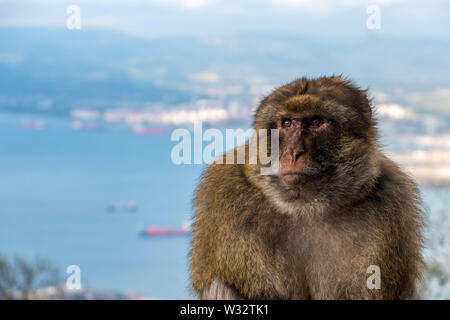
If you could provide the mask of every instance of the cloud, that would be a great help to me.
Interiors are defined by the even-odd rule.
[[[405,170],[413,176],[419,183],[438,185],[450,183],[450,150],[434,150],[430,151],[418,150],[410,153],[398,154],[391,154],[390,157],[395,161],[401,164]]]
[[[216,83],[220,80],[220,76],[216,73],[214,72],[200,72],[196,73],[192,73],[188,75],[188,78],[195,81],[205,82],[212,83]]]
[[[450,115],[450,88],[439,88],[435,90],[427,92],[417,92],[408,94],[405,99],[409,103],[419,109],[438,112]]]
[[[303,32],[323,31],[338,32],[355,32],[355,23],[361,22],[359,31],[366,32],[364,20],[367,6],[372,4],[379,5],[382,10],[389,9],[389,17],[397,22],[397,29],[411,31],[411,26],[418,22],[428,21],[425,28],[421,23],[421,30],[441,30],[446,27],[439,23],[440,18],[449,5],[441,1],[427,2],[427,10],[421,10],[424,6],[422,2],[416,0],[412,1],[398,0],[345,0],[341,1],[327,0],[126,0],[76,0],[76,4],[81,8],[81,28],[102,28],[119,31],[140,36],[150,36],[170,34],[190,34],[231,33],[255,31],[278,31],[291,32],[295,30]],[[65,27],[67,17],[66,8],[74,3],[70,0],[5,0],[0,3],[0,26],[55,27]],[[417,12],[412,21],[409,11]],[[327,15],[327,20],[320,19]]]
[[[364,8],[370,5],[376,5],[382,7],[393,5],[399,3],[406,1],[404,0],[343,0],[339,1],[331,0],[319,0],[315,1],[305,0],[269,0],[268,2],[273,6],[282,9],[292,10],[293,9],[300,9],[315,13],[326,13],[336,9],[359,7]]]
[[[376,106],[376,114],[382,117],[386,117],[398,120],[403,119],[412,119],[416,118],[416,115],[413,110],[404,107],[398,104],[381,104]]]
[[[219,1],[211,0],[154,0],[150,2],[152,2],[157,5],[164,6],[174,6],[178,7],[195,8],[200,8],[212,5]]]

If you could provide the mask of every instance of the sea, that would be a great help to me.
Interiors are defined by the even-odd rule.
[[[75,265],[80,267],[82,287],[109,291],[132,292],[156,299],[192,299],[189,289],[189,262],[190,234],[155,237],[145,237],[140,234],[147,226],[179,227],[192,218],[192,197],[204,165],[175,165],[171,159],[171,151],[175,144],[170,138],[170,130],[155,130],[153,134],[137,134],[126,126],[110,126],[102,125],[84,128],[74,127],[72,121],[68,118],[27,116],[7,113],[0,115],[0,254],[7,256],[19,256],[33,259],[37,257],[46,259],[54,265],[64,277],[68,266]],[[448,187],[423,187],[422,192],[431,224],[430,238],[435,239],[437,248],[427,252],[430,256],[436,254],[447,260],[450,245],[447,230],[450,225]],[[130,202],[134,209],[130,210]]]

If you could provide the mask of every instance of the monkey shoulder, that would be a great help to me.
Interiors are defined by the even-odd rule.
[[[267,202],[261,191],[247,178],[245,165],[233,164],[212,164],[203,173],[196,195],[194,202],[194,207],[201,215],[206,214],[219,214],[224,217],[233,218],[250,214],[263,208],[267,208]]]
[[[372,194],[373,199],[388,206],[393,209],[406,208],[416,208],[416,211],[421,211],[420,197],[420,193],[417,185],[411,177],[405,172],[392,160],[384,156],[380,163],[380,173],[374,186]]]

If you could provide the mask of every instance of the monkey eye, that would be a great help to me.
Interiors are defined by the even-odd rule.
[[[320,117],[315,117],[310,120],[310,127],[317,128],[321,126],[324,122],[324,119]]]
[[[288,119],[283,119],[282,122],[282,126],[285,128],[289,128],[291,126],[292,122],[292,120]]]

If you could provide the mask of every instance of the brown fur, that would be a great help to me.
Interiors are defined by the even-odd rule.
[[[413,297],[417,282],[421,275],[422,212],[418,189],[412,180],[394,163],[383,155],[377,143],[377,132],[370,105],[365,92],[341,77],[325,77],[317,79],[299,79],[276,90],[262,101],[255,116],[255,129],[274,128],[278,112],[295,112],[320,114],[333,119],[333,135],[324,136],[334,140],[326,149],[319,147],[321,163],[333,168],[332,172],[308,182],[306,188],[292,194],[285,190],[278,175],[264,176],[259,175],[259,165],[213,164],[204,172],[194,200],[195,214],[193,244],[191,254],[192,285],[198,297],[204,299],[397,299]],[[370,265],[378,265],[381,270],[381,289],[368,289],[365,284],[369,275],[365,272]]]

